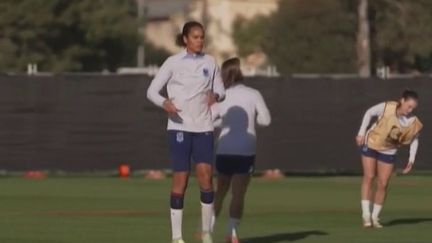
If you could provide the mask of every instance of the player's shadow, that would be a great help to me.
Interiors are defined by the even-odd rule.
[[[428,222],[432,222],[432,218],[402,218],[400,219],[396,219],[392,220],[385,224],[386,226],[390,226],[405,225],[416,224]]]
[[[223,124],[222,130],[228,129],[228,132],[222,136],[219,140],[219,146],[225,146],[222,150],[229,150],[237,148],[246,148],[255,146],[256,136],[248,132],[249,120],[248,114],[243,108],[238,106],[230,107],[222,118]]]
[[[327,234],[329,233],[321,231],[314,230],[310,231],[306,231],[289,233],[281,233],[264,236],[253,237],[249,238],[242,239],[242,242],[247,243],[270,243],[289,242],[296,241],[304,239],[310,236],[322,236],[329,235]]]

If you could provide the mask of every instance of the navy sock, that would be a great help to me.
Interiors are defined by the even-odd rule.
[[[214,199],[214,191],[212,190],[210,191],[201,191],[201,202],[206,204],[210,204],[213,203]]]
[[[183,209],[184,203],[184,196],[183,194],[173,193],[172,191],[170,198],[170,207],[173,209]]]

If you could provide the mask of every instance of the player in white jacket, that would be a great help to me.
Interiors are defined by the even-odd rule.
[[[243,213],[244,201],[245,195],[252,175],[254,171],[254,166],[256,150],[256,124],[264,126],[268,126],[271,122],[271,118],[270,113],[262,96],[259,91],[243,84],[243,77],[240,68],[240,62],[238,58],[233,58],[224,62],[222,66],[222,78],[226,91],[226,96],[223,102],[213,105],[212,110],[215,126],[221,131],[217,136],[216,163],[216,168],[218,173],[217,180],[217,186],[215,198],[215,216],[217,217],[221,210],[224,198],[230,187],[232,192],[232,197],[229,210],[230,218],[228,226],[227,238],[227,242],[235,243],[239,242],[236,229],[238,226]]]
[[[182,236],[182,222],[184,197],[190,172],[191,160],[195,163],[198,180],[201,192],[202,218],[202,239],[204,243],[212,243],[210,232],[213,209],[214,192],[212,182],[214,153],[213,124],[210,107],[216,102],[223,99],[225,92],[218,67],[213,57],[203,53],[204,41],[204,28],[200,23],[192,21],[185,24],[182,32],[178,37],[178,44],[186,48],[181,52],[168,58],[162,66],[147,91],[147,97],[156,105],[164,109],[168,114],[168,140],[173,173],[173,180],[170,199],[172,235],[173,243],[184,243]],[[167,86],[168,97],[164,97],[160,93],[164,86]]]

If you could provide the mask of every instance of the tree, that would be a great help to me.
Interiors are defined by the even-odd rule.
[[[263,50],[269,58],[271,63],[275,64],[281,74],[289,74],[295,72],[328,73],[349,72],[357,72],[366,78],[375,67],[383,65],[390,66],[393,72],[427,71],[432,68],[432,21],[432,0],[373,0],[367,5],[368,0],[281,0],[279,10],[267,18],[260,18],[249,21],[240,20],[235,26],[234,37],[241,56],[246,56],[257,50]]]
[[[133,65],[136,60],[136,48],[139,40],[137,30],[136,4],[134,0],[121,1],[116,0],[6,0],[0,2],[0,62],[0,71],[24,71],[28,62],[37,63],[40,70],[57,72],[68,71],[99,71],[103,69],[114,71],[118,67],[124,65]]]
[[[234,28],[233,37],[235,42],[238,47],[239,55],[243,57],[247,56],[255,52],[262,51],[262,47],[266,37],[267,32],[266,28],[268,28],[270,18],[265,16],[260,16],[256,18],[249,21],[242,18],[238,18],[234,23],[233,30]]]
[[[375,61],[378,65],[383,65],[390,66],[392,70],[400,72],[408,72],[414,69],[424,71],[422,60],[430,59],[430,55],[432,50],[432,28],[430,23],[432,23],[432,1],[426,0],[376,0],[371,2],[371,18],[373,46]]]
[[[287,74],[298,72],[317,73],[346,73],[355,71],[355,45],[356,15],[355,6],[352,1],[340,0],[281,0],[279,10],[268,18],[263,18],[246,23],[238,24],[235,32],[239,31],[235,38],[240,54],[244,56],[250,52],[251,46],[256,45],[268,55],[270,62],[276,65],[280,73]]]
[[[145,54],[145,63],[148,65],[154,65],[161,66],[164,62],[171,54],[166,50],[162,48],[155,47],[152,43],[146,42],[145,41],[144,46],[146,51]]]
[[[371,73],[371,59],[370,54],[371,50],[370,45],[370,30],[369,15],[368,0],[358,0],[358,21],[357,44],[357,61],[358,73],[360,77],[365,78],[370,77]]]

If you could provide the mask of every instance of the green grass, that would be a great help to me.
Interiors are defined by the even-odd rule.
[[[170,235],[168,205],[169,180],[151,181],[137,178],[126,180],[114,178],[52,178],[41,180],[29,180],[16,178],[0,178],[0,243],[151,243],[170,242]],[[244,219],[239,232],[245,243],[310,242],[324,243],[329,242],[354,243],[358,242],[425,243],[432,243],[432,178],[425,176],[411,176],[407,177],[394,177],[391,183],[388,198],[382,213],[382,221],[390,225],[381,230],[362,229],[359,208],[359,177],[295,177],[277,181],[254,179],[248,194]],[[196,183],[192,180],[187,194],[184,221],[184,237],[187,242],[196,242],[193,236],[199,225],[199,196]],[[215,242],[222,242],[226,220],[226,210],[219,220],[216,229]]]

